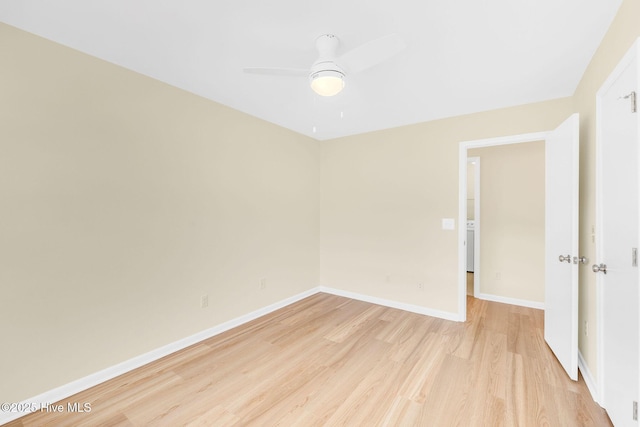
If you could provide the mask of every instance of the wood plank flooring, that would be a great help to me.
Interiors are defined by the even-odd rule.
[[[571,382],[543,340],[543,311],[468,298],[468,322],[459,323],[429,317],[326,294],[317,294],[301,301],[76,395],[59,403],[91,403],[90,413],[34,413],[7,425],[14,426],[428,426],[611,426],[606,413],[592,400],[583,380]]]

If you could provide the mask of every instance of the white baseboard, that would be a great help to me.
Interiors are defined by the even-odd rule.
[[[356,293],[323,286],[319,286],[249,313],[190,336],[97,372],[23,401],[15,406],[22,407],[38,407],[56,402],[157,360],[161,358],[265,315],[317,293],[322,292],[380,305],[453,321],[460,321],[457,313],[447,312]],[[30,413],[22,411],[20,412],[0,412],[0,425],[7,423]]]
[[[59,401],[80,392],[135,369],[209,338],[253,320],[319,292],[317,287],[285,299],[213,327],[128,360],[113,366],[89,375],[26,400],[15,406],[19,408],[25,407],[36,408]],[[2,411],[0,415],[0,425],[4,424],[28,414],[30,412],[14,412]]]
[[[420,314],[452,321],[460,321],[458,313],[448,312],[426,308],[426,307],[409,304],[381,298],[366,295],[324,286],[319,286],[319,292],[327,293],[384,306]]]
[[[526,307],[531,308],[544,310],[545,307],[543,302],[540,302],[518,299],[488,294],[480,293],[482,294],[474,295],[474,297],[479,299],[508,304]]]
[[[601,406],[600,398],[597,383],[594,378],[590,371],[586,362],[583,357],[582,353],[579,350],[578,355],[578,367],[580,371],[590,393],[593,400]]]

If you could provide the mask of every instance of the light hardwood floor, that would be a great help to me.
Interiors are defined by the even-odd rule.
[[[88,390],[61,402],[91,403],[91,413],[69,414],[35,413],[9,424],[15,426],[140,426],[144,425],[195,426],[530,426],[611,426],[605,413],[591,398],[583,380],[571,382],[543,341],[543,311],[468,298],[468,322],[452,322],[326,294],[317,294],[301,301]]]

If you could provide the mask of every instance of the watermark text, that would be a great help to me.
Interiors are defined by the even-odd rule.
[[[0,412],[7,412],[30,413],[38,412],[51,413],[88,413],[92,411],[91,403],[85,402],[67,402],[66,404],[58,403],[25,402],[15,403],[10,403],[6,402],[0,404]]]

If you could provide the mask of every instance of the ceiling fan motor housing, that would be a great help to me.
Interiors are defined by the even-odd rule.
[[[340,43],[338,37],[332,34],[323,34],[316,39],[316,47],[319,54],[319,61],[327,59],[334,59],[336,55],[337,49]]]
[[[309,78],[312,89],[321,96],[332,96],[340,92],[344,87],[344,80],[345,74],[344,70],[337,65],[335,61],[337,48],[339,44],[339,39],[333,35],[329,34],[325,34],[316,39],[316,46],[319,53],[319,58],[315,61],[310,70]]]
[[[319,55],[318,59],[315,61],[310,70],[309,78],[311,83],[316,79],[323,77],[332,77],[344,80],[345,74],[344,70],[335,63],[336,53],[339,44],[339,40],[335,35],[329,34],[320,35],[316,40],[316,45]]]
[[[310,70],[310,81],[322,74],[340,75],[343,79],[345,75],[344,70],[337,65],[333,60],[329,60],[325,61],[320,60],[315,62],[312,66]]]

